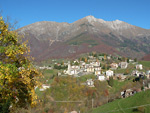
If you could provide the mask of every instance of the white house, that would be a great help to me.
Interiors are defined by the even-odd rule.
[[[143,68],[142,64],[137,64],[136,67],[136,69],[138,69],[142,70]]]
[[[150,71],[149,69],[146,73],[146,75],[150,75]]]
[[[98,76],[98,80],[103,81],[105,80],[105,76],[101,74],[99,75]]]
[[[94,67],[92,66],[88,66],[87,68],[87,72],[94,72]]]
[[[83,61],[80,61],[80,66],[85,66],[87,64]]]
[[[108,61],[110,58],[111,60],[111,56],[107,56]]]
[[[120,62],[119,64],[122,69],[126,69],[128,65],[128,63],[126,62]]]
[[[101,69],[102,68],[98,66],[94,66],[94,70],[96,71],[100,71]]]
[[[129,62],[134,62],[134,60],[130,59],[129,58]]]
[[[99,71],[98,69],[96,72],[95,70],[95,75],[100,75],[101,73],[100,69]]]
[[[115,77],[119,79],[120,80],[125,80],[127,76],[122,74],[123,73],[117,73],[119,74],[115,74]]]
[[[89,63],[93,66],[100,66],[100,62],[98,61],[94,62]]]
[[[68,65],[68,71],[67,69],[66,74],[73,75],[74,75],[78,74],[80,67],[78,66],[71,66],[69,62]]]
[[[94,81],[91,79],[87,79],[87,81],[86,82],[89,87],[94,87]]]
[[[137,70],[133,70],[132,73],[133,76],[137,76],[140,77],[138,76],[142,73]]]
[[[104,56],[100,56],[98,57],[100,60],[104,59]]]
[[[112,63],[111,65],[110,63],[111,69],[117,69],[118,68],[118,64],[116,63]]]
[[[44,84],[41,86],[43,87],[38,90],[43,91],[49,88],[50,88],[50,86],[45,84]]]
[[[79,113],[76,111],[70,111],[72,112],[68,112],[71,113]]]
[[[106,73],[107,78],[110,78],[108,77],[113,76],[114,72],[111,70],[107,70]]]
[[[73,75],[77,74],[77,70],[76,69],[72,70],[74,69],[70,70],[70,71],[69,75]]]
[[[146,70],[146,75],[149,80],[150,76],[150,70],[148,70],[147,72]]]

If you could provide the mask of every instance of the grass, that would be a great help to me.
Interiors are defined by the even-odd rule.
[[[109,91],[112,93],[116,93],[121,90],[121,88],[130,82],[132,82],[128,80],[119,82],[118,80],[114,80],[113,86]]]
[[[143,65],[143,67],[150,69],[150,61],[138,61],[140,62],[138,63]]]
[[[54,81],[53,80],[52,76],[57,74],[57,70],[53,69],[54,70],[50,70],[44,69],[46,70],[41,70],[44,77],[45,78],[41,78],[40,81],[42,84],[50,84]],[[38,97],[42,97],[43,96],[43,92],[39,90],[41,88],[37,88],[35,91],[38,96]],[[47,80],[47,81],[46,82],[46,80]]]
[[[131,107],[139,106],[147,104],[150,104],[150,97],[149,99],[150,94],[150,90],[146,90],[148,91],[138,93],[133,96],[123,99],[119,99],[112,102],[104,105],[97,108],[93,109],[93,112],[91,113],[149,113],[150,109],[150,106],[136,107],[138,108],[131,108]],[[129,108],[130,108],[132,109],[126,109]],[[123,111],[121,109],[122,107]]]
[[[80,77],[79,78],[80,81],[82,82],[86,82],[87,79],[95,79],[97,77],[95,75],[91,74],[87,75],[84,75]]]
[[[124,74],[126,71],[127,69],[129,73],[133,72],[131,71],[135,69],[135,65],[134,65],[130,63],[126,69],[117,68],[119,69],[115,70],[115,73],[120,73]]]
[[[39,88],[38,87],[35,91],[35,93],[36,93],[38,97],[42,97],[43,96],[43,92],[39,90],[41,89]]]

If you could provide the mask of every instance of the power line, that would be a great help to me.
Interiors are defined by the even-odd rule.
[[[67,102],[70,103],[82,103],[84,101],[53,101],[56,102],[67,103]]]
[[[125,113],[122,108],[120,104],[120,103],[123,99],[119,101],[118,104],[119,108],[121,109],[123,113]]]

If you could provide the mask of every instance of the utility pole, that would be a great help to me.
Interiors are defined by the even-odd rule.
[[[93,109],[94,100],[92,97],[92,107]]]

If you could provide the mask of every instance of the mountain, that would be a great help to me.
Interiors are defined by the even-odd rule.
[[[19,34],[23,34],[25,38],[24,39],[24,40],[28,40],[29,43],[28,43],[31,49],[31,55],[36,58],[37,61],[44,60],[50,58],[70,58],[75,57],[83,53],[85,53],[95,51],[109,54],[127,56],[125,57],[141,58],[146,54],[150,54],[150,30],[131,25],[125,22],[119,20],[111,21],[105,21],[101,19],[98,19],[92,16],[87,16],[70,24],[68,23],[62,22],[64,23],[51,22],[47,21],[37,22],[21,28],[17,30]]]

